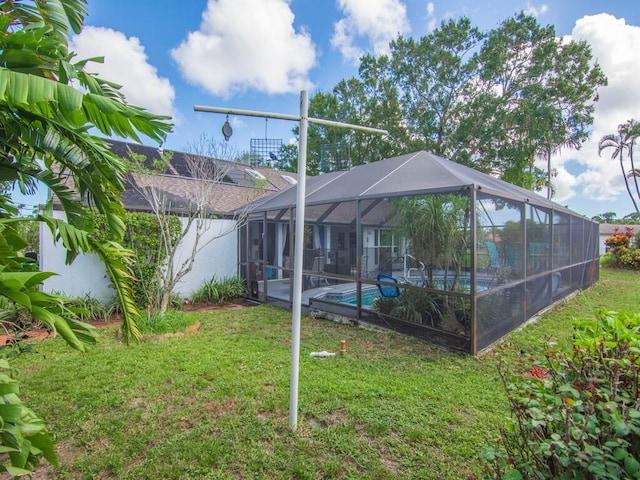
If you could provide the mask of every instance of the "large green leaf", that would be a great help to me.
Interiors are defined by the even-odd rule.
[[[25,288],[30,288],[35,286],[41,283],[48,278],[57,274],[50,272],[43,272],[37,271],[35,272],[7,272],[0,274],[3,279],[8,280],[14,280],[19,282]]]

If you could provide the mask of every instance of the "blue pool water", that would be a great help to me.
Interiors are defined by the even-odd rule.
[[[333,291],[325,293],[322,298],[328,301],[352,305],[357,305],[357,295],[355,288],[344,291]],[[377,287],[367,286],[363,286],[362,291],[362,307],[367,308],[371,307],[376,298],[380,298],[380,293]],[[492,279],[485,279],[479,278],[477,281],[477,287],[478,291],[488,290],[491,286]],[[470,292],[469,278],[459,278],[459,285],[468,292]],[[442,288],[445,282],[441,279],[434,282],[436,286]]]
[[[357,294],[354,288],[349,290],[340,292],[341,291],[330,292],[326,293],[322,298],[329,301],[346,304],[355,305],[357,304]],[[378,287],[362,287],[362,307],[370,307],[374,300],[380,296]]]
[[[362,307],[369,308],[373,303],[380,295],[379,291],[376,288],[375,290],[363,291],[362,294]],[[357,295],[354,294],[340,300],[340,303],[344,303],[353,305],[357,305]]]

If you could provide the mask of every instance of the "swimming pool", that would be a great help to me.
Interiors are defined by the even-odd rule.
[[[337,303],[352,305],[357,305],[357,292],[354,284],[352,288],[327,292],[317,298]],[[370,309],[376,299],[380,297],[380,293],[377,286],[367,285],[362,287],[362,300],[361,307]],[[495,280],[490,278],[477,278],[477,287],[478,291],[482,291],[490,289]],[[463,292],[470,293],[469,277],[458,278],[458,284],[462,289]],[[444,284],[444,279],[434,279],[435,288],[443,288]]]
[[[357,292],[355,288],[344,291],[334,291],[328,292],[321,297],[323,300],[352,305],[357,305]],[[375,299],[379,297],[380,295],[378,288],[374,286],[367,286],[362,288],[361,294],[362,298],[362,306],[366,308],[370,308]]]

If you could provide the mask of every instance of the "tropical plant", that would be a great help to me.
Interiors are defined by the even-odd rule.
[[[123,314],[122,330],[126,341],[140,338],[135,322],[138,312],[132,300],[129,267],[130,253],[118,243],[124,231],[120,195],[123,189],[124,164],[109,151],[106,141],[89,133],[94,128],[105,136],[116,135],[140,141],[139,133],[161,143],[171,128],[166,117],[159,117],[127,103],[118,86],[86,71],[88,60],[74,61],[68,46],[69,34],[80,32],[87,10],[87,0],[42,0],[22,1],[0,1],[0,161],[0,182],[13,184],[23,193],[32,194],[40,183],[50,189],[65,215],[65,220],[53,218],[51,199],[42,213],[31,219],[20,218],[13,202],[7,195],[0,195],[0,296],[26,309],[33,318],[56,330],[73,348],[84,350],[85,343],[95,341],[91,326],[80,321],[59,295],[43,293],[37,287],[53,273],[26,270],[23,265],[27,260],[20,253],[27,245],[17,225],[25,221],[43,222],[67,251],[67,261],[71,262],[81,252],[94,252],[103,261],[115,287]],[[17,386],[5,378],[5,408],[0,410],[0,448],[10,456],[2,458],[0,468],[14,475],[26,473],[36,464],[39,454],[51,461],[56,461],[43,422],[21,405],[15,394]],[[87,215],[88,209],[95,209],[105,215],[110,234],[108,240],[99,242],[90,236],[92,226]]]
[[[561,478],[600,479],[640,478],[640,413],[638,409],[638,373],[640,366],[640,314],[633,315],[606,311],[597,314],[595,319],[575,322],[572,348],[566,352],[551,340],[546,347],[543,361],[534,363],[524,375],[510,375],[504,365],[499,362],[499,372],[508,396],[512,416],[511,423],[502,429],[497,448],[486,448],[482,454],[490,478],[549,479]]]
[[[196,302],[205,302],[221,304],[229,301],[242,295],[246,289],[246,283],[241,277],[226,277],[219,280],[215,276],[203,282],[201,286],[191,297],[191,301]]]
[[[14,182],[23,193],[33,193],[39,181],[50,189],[66,214],[66,221],[52,218],[50,205],[37,219],[47,224],[56,240],[60,241],[67,250],[67,261],[71,262],[80,251],[93,251],[105,262],[123,307],[123,331],[127,340],[137,336],[135,325],[136,310],[130,299],[129,274],[127,270],[128,254],[117,242],[125,229],[121,217],[124,210],[120,200],[124,164],[110,152],[105,141],[89,133],[92,126],[105,135],[118,135],[140,141],[139,132],[156,141],[162,141],[171,127],[166,120],[127,103],[118,86],[85,71],[88,60],[73,62],[73,54],[67,49],[69,32],[79,32],[86,14],[86,0],[56,0],[28,2],[7,1],[0,3],[0,27],[3,33],[0,37],[0,125],[0,180]],[[89,238],[86,206],[94,208],[106,216],[111,236],[110,241],[98,243]]]
[[[623,232],[616,227],[613,234],[606,239],[605,244],[608,250],[606,254],[602,256],[602,265],[610,267],[620,267],[635,270],[640,270],[640,234],[633,235],[633,231],[631,227],[626,227]]]
[[[372,304],[372,308],[379,313],[390,315],[400,319],[420,324],[437,327],[441,325],[443,317],[443,300],[442,296],[414,288],[403,288],[399,296],[395,297],[377,297]]]
[[[611,159],[618,159],[627,192],[634,206],[636,212],[640,212],[637,201],[632,192],[629,183],[629,178],[633,177],[636,184],[636,189],[640,200],[640,191],[638,188],[637,177],[634,175],[628,175],[624,162],[624,152],[626,151],[632,163],[632,173],[636,170],[633,164],[633,149],[635,140],[640,132],[638,132],[638,127],[632,120],[625,124],[618,125],[618,130],[616,134],[607,134],[600,139],[598,146],[598,153],[600,156],[605,149],[612,149],[611,155]]]
[[[458,287],[459,276],[465,259],[469,238],[469,197],[451,194],[441,195],[434,195],[416,196],[394,200],[394,205],[398,214],[399,231],[406,240],[407,244],[407,249],[416,259],[424,264],[425,268],[420,270],[423,277],[423,286],[439,288],[434,279],[434,271],[444,270],[444,275],[442,288],[454,290]]]

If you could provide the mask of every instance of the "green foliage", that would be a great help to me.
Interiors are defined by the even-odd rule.
[[[563,42],[552,26],[541,26],[534,17],[521,13],[505,20],[495,28],[484,32],[473,26],[468,18],[446,21],[431,33],[418,39],[400,37],[390,44],[390,54],[376,57],[369,55],[362,57],[357,78],[340,80],[330,93],[319,92],[311,99],[309,109],[311,116],[364,124],[387,129],[391,134],[382,138],[359,132],[341,132],[332,128],[311,126],[309,130],[309,174],[316,173],[322,145],[344,142],[352,148],[351,164],[356,165],[415,150],[427,150],[528,188],[537,188],[551,181],[550,158],[561,148],[579,148],[589,136],[598,89],[608,82],[599,66],[593,64],[590,46],[582,41]],[[547,172],[535,166],[538,158],[547,160]]]
[[[620,267],[620,261],[619,257],[614,255],[608,252],[601,256],[599,262],[601,267],[606,268],[616,268]]]
[[[18,396],[18,382],[10,376],[11,370],[7,360],[0,358],[0,416],[2,420],[0,427],[0,453],[7,455],[0,465],[0,472],[5,472],[13,476],[20,476],[28,474],[38,466],[40,456],[52,464],[57,466],[57,460],[53,444],[42,419],[38,418],[34,412],[25,406]]]
[[[444,288],[456,289],[460,271],[463,266],[469,238],[469,197],[449,194],[445,195],[437,195],[415,196],[392,201],[398,213],[400,232],[408,241],[407,249],[417,260],[424,263],[426,270],[426,278],[424,278],[424,286],[434,286],[433,272],[439,270],[445,270]],[[451,271],[454,279],[447,278]]]
[[[246,289],[246,283],[241,277],[226,277],[219,280],[214,276],[203,282],[201,286],[196,292],[192,294],[191,299],[194,302],[204,302],[220,304],[230,301],[242,295]]]
[[[158,270],[166,260],[166,252],[162,239],[162,232],[156,216],[152,213],[138,212],[126,212],[124,217],[127,228],[124,235],[123,242],[133,253],[133,259],[131,270],[135,278],[133,285],[133,297],[137,307],[146,311],[149,307],[153,310],[157,309],[160,296]],[[175,242],[181,234],[181,224],[178,216],[172,215],[167,217],[167,226],[172,237],[170,241]],[[93,219],[96,225],[96,239],[105,240],[108,234],[105,217],[100,215],[94,215]]]
[[[640,248],[635,248],[627,251],[620,256],[620,261],[622,265],[626,268],[628,268],[636,270],[640,270]]]
[[[79,298],[70,298],[65,300],[66,304],[76,308],[78,312],[78,317],[83,321],[99,321],[106,322],[115,314],[120,312],[118,302],[114,299],[106,304],[93,297],[89,291]]]
[[[482,452],[486,467],[492,478],[550,479],[555,478],[612,479],[640,477],[640,412],[637,404],[639,392],[638,379],[640,368],[640,314],[628,314],[605,311],[598,314],[595,319],[575,322],[572,347],[566,352],[550,341],[544,352],[544,360],[535,362],[526,376],[508,376],[503,365],[499,364],[499,371],[508,396],[513,420],[502,431],[498,448],[490,448]]]
[[[34,271],[23,264],[28,261],[20,254],[27,245],[24,231],[20,231],[20,222],[38,222],[46,224],[55,240],[64,246],[69,264],[80,252],[95,252],[104,264],[116,290],[123,315],[122,330],[126,341],[140,338],[135,322],[138,312],[131,298],[131,278],[127,269],[131,254],[118,243],[124,231],[122,216],[124,210],[120,197],[123,187],[124,165],[111,153],[105,140],[89,133],[96,130],[106,137],[113,135],[139,140],[141,134],[161,143],[171,128],[167,117],[160,117],[127,103],[118,86],[84,70],[89,60],[73,62],[68,43],[71,34],[80,32],[87,10],[87,0],[55,0],[22,2],[0,0],[0,169],[0,184],[12,184],[24,194],[32,194],[40,184],[50,189],[65,215],[65,221],[53,217],[51,199],[42,213],[28,220],[19,218],[17,209],[8,195],[0,194],[0,295],[3,299],[1,318],[8,306],[26,310],[31,317],[53,329],[73,348],[84,350],[84,345],[95,341],[91,327],[78,318],[78,310],[65,304],[63,297],[39,291],[42,282],[54,273]],[[53,447],[42,422],[22,406],[15,396],[13,383],[6,381],[9,386],[0,409],[0,449],[9,455],[0,457],[1,468],[13,475],[28,474],[39,456],[54,462]],[[86,204],[105,216],[110,234],[106,240],[99,242],[91,237]]]
[[[185,339],[170,337],[127,348],[106,330],[98,347],[78,362],[56,338],[38,343],[38,355],[24,355],[17,359],[23,396],[29,396],[29,404],[54,426],[61,452],[72,451],[78,455],[60,455],[60,466],[47,475],[57,478],[173,478],[188,479],[219,478],[336,478],[351,479],[380,478],[453,480],[482,478],[482,470],[474,460],[486,439],[497,436],[509,413],[504,390],[495,379],[495,359],[490,354],[480,358],[455,353],[398,335],[355,328],[303,316],[298,435],[288,430],[288,400],[291,353],[291,314],[285,310],[264,306],[187,313],[202,323],[198,333]],[[552,334],[563,345],[572,339],[572,319],[589,316],[591,304],[628,309],[637,307],[637,289],[640,273],[624,270],[603,270],[600,281],[535,323],[509,335],[516,362],[539,354],[537,347]],[[330,359],[309,358],[309,351],[338,351],[341,340],[346,340],[347,354]]]
[[[415,323],[433,326],[438,326],[442,323],[443,307],[442,297],[438,295],[408,288],[403,289],[398,297],[377,297],[372,304],[372,308],[376,311]]]

